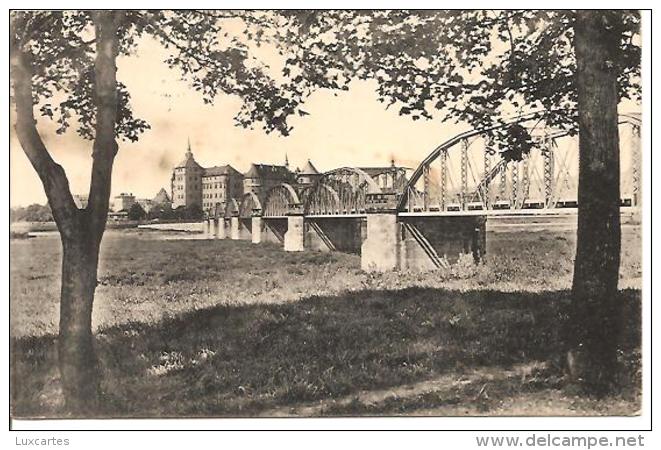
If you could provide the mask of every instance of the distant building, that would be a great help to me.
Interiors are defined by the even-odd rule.
[[[183,206],[189,207],[195,205],[202,207],[202,176],[204,169],[194,160],[189,141],[187,150],[184,160],[179,163],[174,169],[171,179],[171,188],[172,208]]]
[[[154,206],[159,205],[171,205],[172,201],[166,190],[162,187],[161,189],[152,200],[152,202]]]
[[[135,203],[139,204],[143,211],[148,212],[152,209],[154,205],[152,200],[150,199],[146,199],[142,198],[140,199],[136,199]]]
[[[287,162],[285,165],[277,165],[257,164],[253,163],[243,177],[243,194],[251,192],[257,195],[258,197],[263,198],[268,191],[273,187],[282,183],[295,183],[296,179],[296,175],[289,170]]]
[[[108,220],[115,222],[128,220],[128,212],[126,211],[116,211],[118,212],[109,211],[108,214]]]
[[[136,197],[131,193],[122,193],[114,198],[114,212],[125,211],[129,211],[132,205],[136,203]]]
[[[223,210],[228,199],[233,198],[240,199],[243,192],[243,178],[237,170],[228,165],[204,168],[195,161],[189,142],[187,151],[184,160],[175,167],[171,179],[171,194],[172,208],[183,206],[189,207],[196,205],[209,213],[217,207]]]
[[[222,214],[229,199],[236,199],[239,204],[246,193],[255,193],[263,202],[269,190],[278,185],[284,183],[290,184],[296,187],[306,187],[315,183],[322,175],[309,159],[302,169],[294,171],[290,170],[288,159],[285,154],[285,165],[276,165],[253,163],[244,175],[229,165],[222,165],[205,168],[195,161],[189,141],[187,150],[184,158],[173,170],[171,178],[171,197],[162,189],[156,197],[151,202],[151,207],[170,201],[173,209],[183,206],[188,207],[197,205],[208,214],[213,214],[218,211]]]
[[[149,213],[152,209],[156,207],[160,208],[167,207],[171,207],[172,203],[169,196],[165,190],[162,187],[153,199],[143,198],[139,198],[134,201],[139,204],[145,212]]]
[[[243,193],[243,177],[238,171],[229,165],[217,166],[204,169],[202,180],[202,207],[204,211],[213,212],[216,207],[223,211],[227,200],[233,198],[239,199]]]
[[[390,166],[378,167],[362,167],[360,169],[367,173],[376,182],[379,187],[385,191],[389,191],[393,192],[398,191],[407,183],[406,172],[407,168],[398,166],[396,166],[393,159]]]
[[[306,165],[301,169],[296,171],[296,183],[301,186],[308,186],[314,184],[323,174],[320,173],[311,162],[308,158]]]

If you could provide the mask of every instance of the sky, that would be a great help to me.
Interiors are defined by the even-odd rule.
[[[396,165],[414,168],[440,143],[467,129],[466,125],[443,122],[439,119],[412,121],[409,116],[399,117],[396,107],[387,111],[375,94],[376,83],[368,81],[355,81],[349,91],[318,91],[308,99],[304,109],[311,115],[290,119],[294,128],[290,136],[282,137],[276,133],[266,134],[257,125],[255,130],[235,127],[233,118],[240,108],[240,99],[224,95],[218,97],[213,105],[204,104],[200,95],[188,86],[176,70],[170,69],[162,62],[168,54],[152,38],[142,38],[135,56],[118,58],[118,79],[126,84],[131,95],[135,115],[146,120],[151,126],[136,143],[120,141],[113,173],[112,196],[126,191],[140,198],[153,198],[162,187],[170,192],[170,177],[174,166],[183,159],[189,138],[195,159],[203,166],[230,164],[241,172],[247,171],[251,162],[277,164],[283,164],[287,154],[291,167],[302,167],[309,158],[320,172],[344,166],[385,166],[394,158]],[[44,119],[38,119],[38,128],[45,143],[55,160],[63,166],[67,174],[73,194],[87,194],[89,188],[92,142],[81,139],[72,129],[63,135],[57,135],[53,124]],[[35,203],[47,203],[42,185],[22,150],[11,126],[10,141],[11,207]],[[269,55],[265,49],[259,57],[268,60]]]
[[[388,110],[376,98],[374,82],[354,82],[349,91],[339,92],[321,91],[313,94],[304,107],[310,116],[292,118],[293,132],[287,137],[263,132],[258,126],[253,130],[235,127],[233,119],[241,104],[238,98],[223,95],[218,97],[213,105],[205,105],[200,95],[189,87],[176,70],[170,69],[162,62],[167,53],[157,44],[147,37],[141,41],[136,55],[118,59],[118,79],[126,84],[131,94],[135,115],[148,121],[151,126],[136,143],[121,141],[113,172],[112,196],[128,191],[140,198],[152,198],[163,186],[168,192],[172,168],[184,157],[189,137],[195,159],[203,166],[229,164],[242,172],[247,171],[251,162],[283,164],[286,154],[292,167],[302,167],[309,157],[319,171],[345,166],[388,166],[392,157],[397,164],[414,168],[436,145],[466,128],[438,121],[413,121],[408,117],[399,117],[396,109]],[[38,128],[45,143],[55,160],[63,166],[68,176],[72,194],[86,194],[89,186],[92,142],[80,139],[74,131],[58,136],[53,124],[44,119],[38,119]],[[46,202],[43,187],[17,141],[12,127],[10,134],[11,207]]]

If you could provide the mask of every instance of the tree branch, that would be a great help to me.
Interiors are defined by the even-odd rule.
[[[37,173],[42,183],[56,223],[61,234],[65,237],[73,237],[78,231],[79,210],[76,206],[69,188],[69,183],[63,168],[52,159],[39,134],[36,125],[33,108],[32,79],[33,73],[32,66],[29,56],[23,52],[19,43],[14,40],[11,45],[10,70],[14,93],[16,108],[16,121],[15,128],[19,142],[30,162]]]

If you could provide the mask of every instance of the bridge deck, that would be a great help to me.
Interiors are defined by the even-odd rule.
[[[452,211],[427,211],[399,212],[397,216],[406,217],[428,217],[461,216],[514,216],[518,217],[523,216],[575,216],[578,212],[577,208],[555,208],[553,209],[513,209],[491,210],[474,210]],[[364,212],[359,213],[337,214],[314,214],[306,215],[303,217],[312,219],[341,218],[363,218],[368,215]],[[632,215],[640,212],[640,207],[620,207],[621,215]],[[280,216],[262,216],[263,219],[287,219],[288,215]]]
[[[555,208],[553,209],[513,209],[491,210],[475,210],[453,211],[427,211],[399,212],[398,215],[404,217],[415,216],[413,217],[456,216],[480,216],[484,215],[489,216],[568,216],[577,215],[579,209],[575,208]],[[640,208],[634,207],[621,207],[620,210],[623,215],[635,214],[640,211]]]

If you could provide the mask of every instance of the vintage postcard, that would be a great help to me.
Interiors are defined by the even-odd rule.
[[[18,9],[9,11],[10,277],[10,412],[12,420],[65,419],[342,417],[641,416],[644,402],[642,345],[643,261],[644,151],[646,140],[642,69],[644,13],[633,10],[68,10]]]

